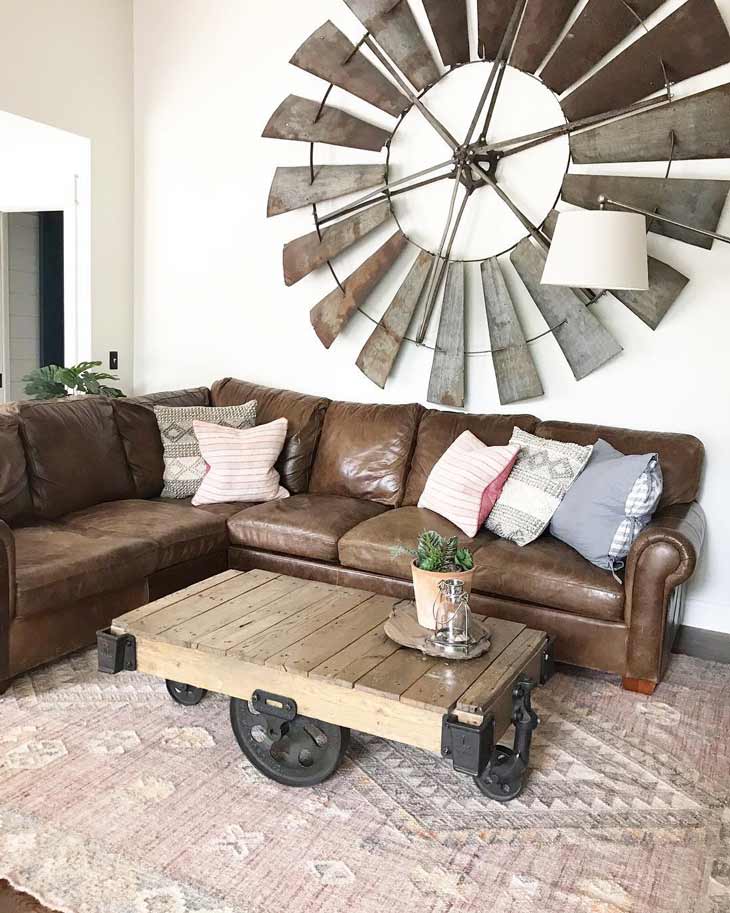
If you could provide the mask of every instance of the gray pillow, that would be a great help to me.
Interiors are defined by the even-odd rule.
[[[594,564],[602,568],[614,571],[622,566],[622,559],[627,556],[632,544],[650,520],[660,500],[663,486],[662,476],[657,454],[623,455],[604,440],[599,440],[594,447],[591,459],[566,494],[551,521],[550,531],[553,536],[569,545]]]

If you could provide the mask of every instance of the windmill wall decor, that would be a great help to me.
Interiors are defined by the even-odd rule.
[[[553,204],[535,221],[520,201],[520,187],[510,185],[508,164],[531,150],[569,139],[568,169],[562,178],[561,199],[572,206],[596,209],[602,196],[716,232],[730,186],[730,181],[670,177],[673,161],[730,158],[730,83],[685,96],[675,85],[730,61],[730,35],[714,0],[688,0],[650,27],[646,22],[664,3],[657,0],[478,0],[478,59],[471,60],[467,0],[421,0],[443,65],[436,62],[408,0],[343,0],[366,31],[353,41],[330,21],[318,28],[294,54],[291,63],[329,83],[321,101],[290,95],[271,117],[263,136],[309,143],[309,165],[276,170],[268,202],[269,217],[312,206],[314,231],[284,246],[284,278],[289,286],[324,266],[331,270],[334,289],[311,309],[311,325],[328,349],[358,310],[376,324],[355,363],[366,376],[383,388],[404,345],[424,345],[431,326],[436,335],[427,399],[453,408],[465,405],[465,357],[485,353],[468,348],[464,287],[476,273],[484,294],[486,322],[500,402],[504,405],[543,394],[543,387],[529,348],[533,340],[552,333],[577,381],[618,355],[622,347],[590,309],[604,290],[553,287],[540,284],[557,213]],[[495,141],[490,128],[515,70],[527,75],[563,109],[559,124]],[[498,204],[516,220],[521,234],[475,267],[454,248],[467,213]],[[651,329],[656,329],[689,280],[668,263],[649,258],[650,290],[610,292]],[[434,250],[414,240],[398,219],[397,200],[438,184],[448,188],[445,225]],[[391,159],[394,137],[413,110],[443,148],[442,161],[424,160],[418,169],[396,178]],[[466,132],[434,109],[432,92],[455,72],[477,65],[480,87],[470,104],[473,114]],[[547,332],[527,340],[503,273],[507,256],[548,326]],[[379,321],[365,311],[365,302],[400,258],[408,256],[408,272]],[[336,271],[337,258],[366,236],[391,222],[391,236],[346,277]],[[390,131],[328,103],[333,86],[369,103],[395,121]],[[316,144],[384,153],[383,164],[316,164]],[[710,248],[712,239],[647,218],[647,229],[689,244]],[[610,175],[612,164],[666,161],[662,176]],[[572,164],[597,166],[591,173],[573,173]],[[610,53],[636,31],[638,37],[615,55]]]

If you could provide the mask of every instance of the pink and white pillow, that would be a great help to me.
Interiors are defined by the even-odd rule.
[[[237,429],[199,421],[194,422],[193,429],[200,446],[200,452],[209,468],[192,500],[193,505],[235,502],[262,502],[289,497],[289,493],[280,484],[280,476],[274,467],[285,442],[288,425],[287,419],[282,418],[266,424],[247,429]]]
[[[418,503],[419,507],[432,510],[450,521],[469,537],[474,537],[492,510],[513,467],[520,450],[519,445],[487,446],[469,431],[464,431],[434,465]]]

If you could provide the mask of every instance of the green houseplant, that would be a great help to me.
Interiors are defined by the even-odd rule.
[[[420,534],[415,548],[411,549],[401,546],[394,550],[396,555],[409,554],[412,558],[412,573],[416,606],[419,624],[425,628],[435,629],[434,605],[439,592],[439,584],[446,579],[458,579],[463,581],[465,592],[471,593],[474,568],[473,554],[468,549],[459,547],[458,537],[445,538],[434,530],[425,530]]]
[[[68,367],[50,365],[35,369],[23,377],[25,393],[30,399],[41,400],[60,398],[81,393],[102,395],[115,398],[125,396],[119,388],[105,385],[102,381],[119,379],[115,376],[108,373],[91,370],[101,366],[101,361],[84,362]]]

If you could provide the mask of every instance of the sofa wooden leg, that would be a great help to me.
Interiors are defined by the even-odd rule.
[[[626,677],[622,677],[622,683],[624,690],[649,695],[653,694],[657,686],[657,683],[649,680]]]

